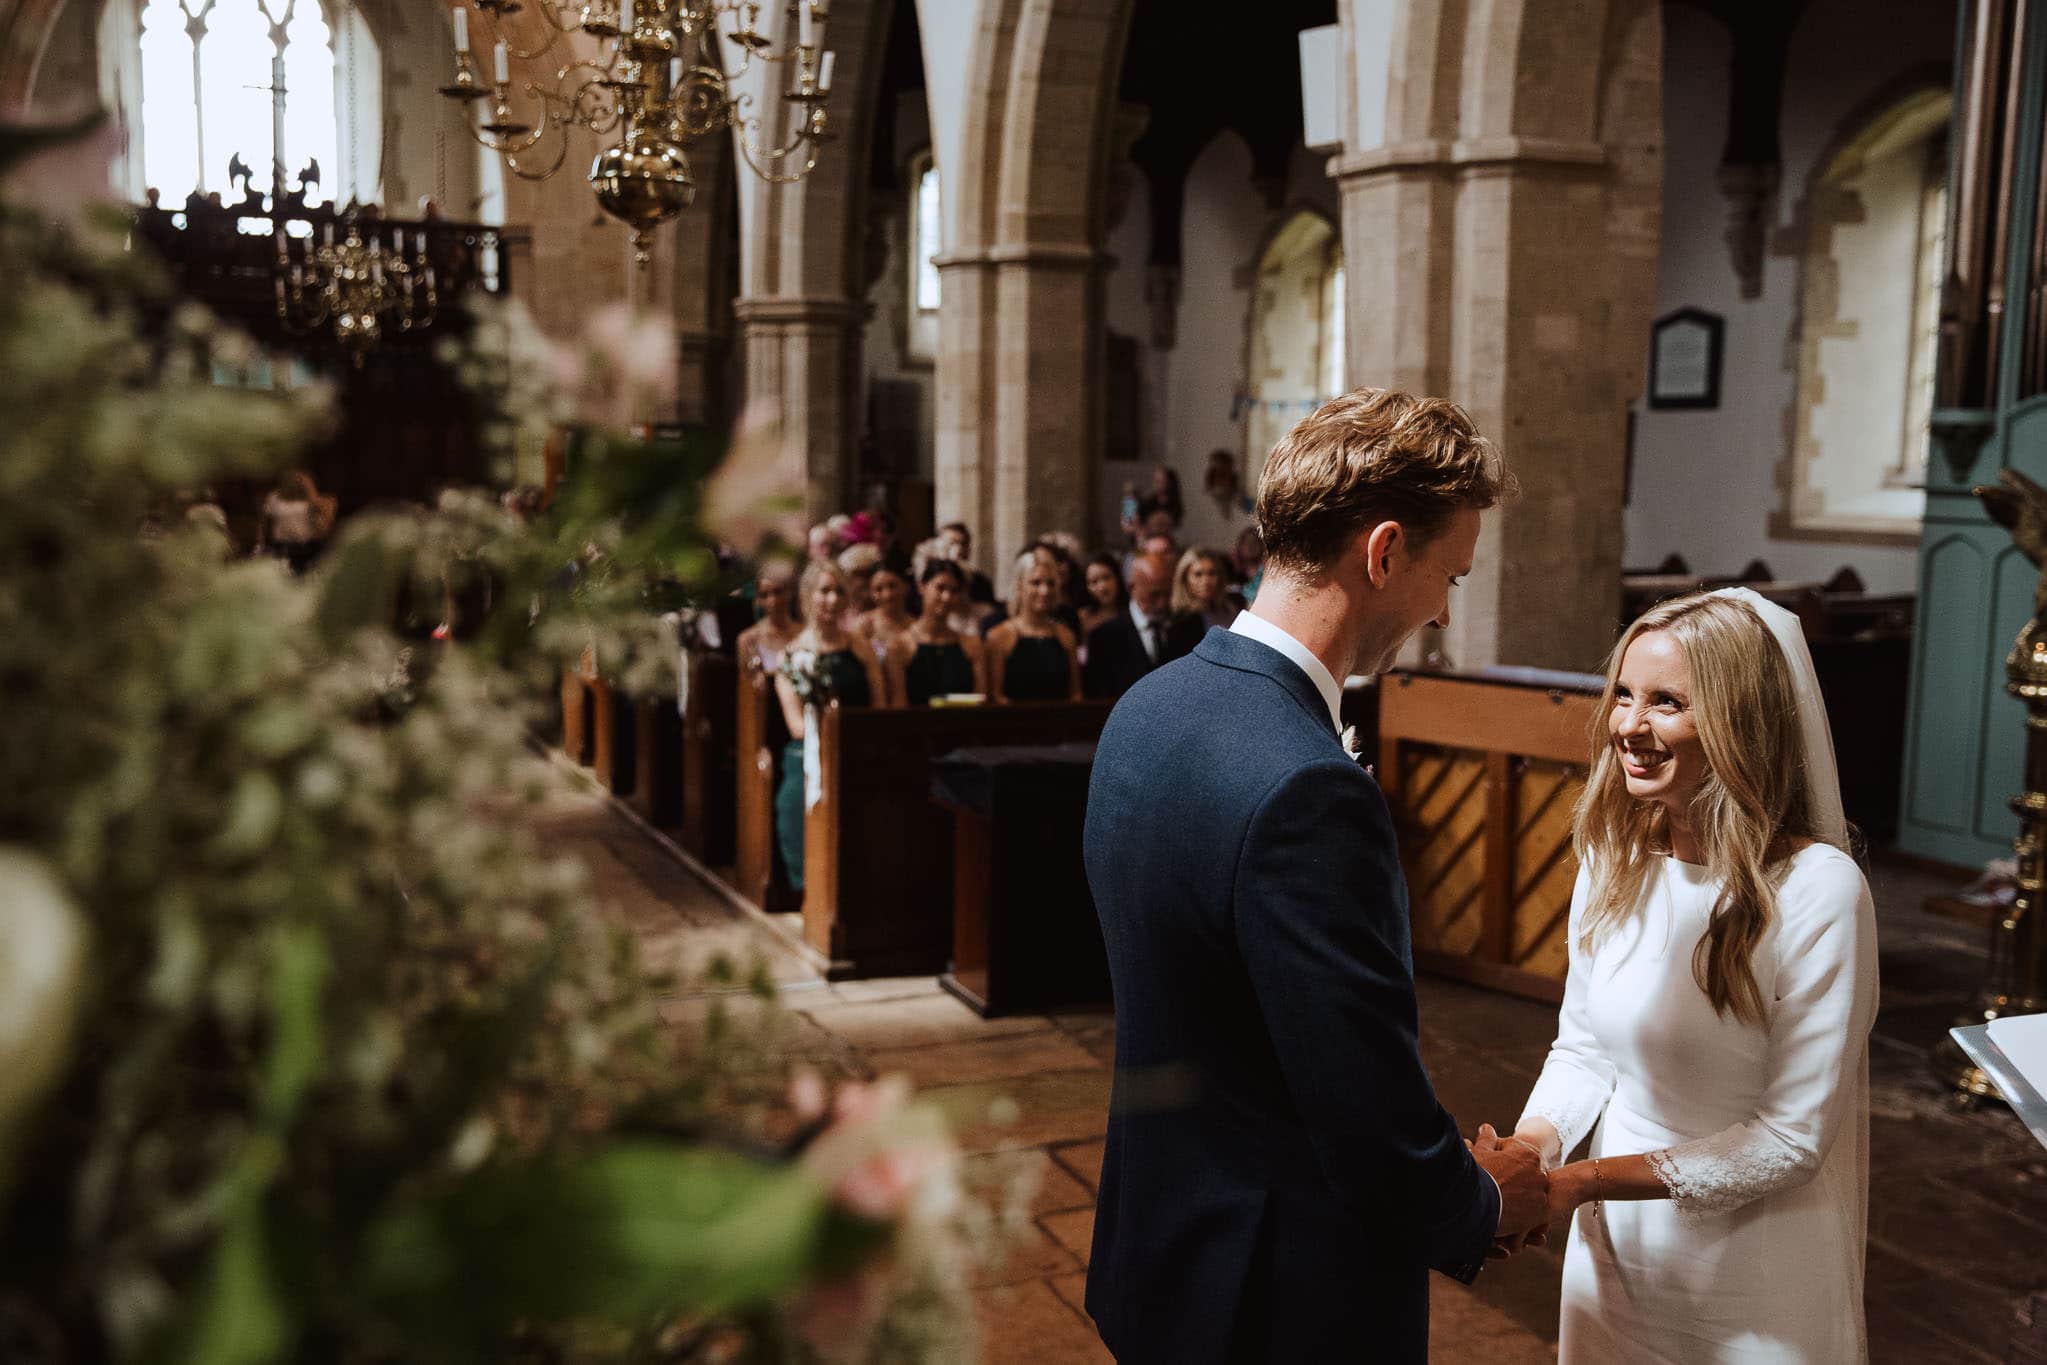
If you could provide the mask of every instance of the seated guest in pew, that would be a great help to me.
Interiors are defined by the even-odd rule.
[[[1036,546],[1017,557],[1009,617],[993,627],[986,635],[986,669],[989,696],[997,703],[1080,699],[1081,679],[1074,633],[1052,615],[1059,602],[1058,575],[1050,552]]]
[[[1115,700],[1154,668],[1174,657],[1168,649],[1172,563],[1159,555],[1143,555],[1134,560],[1128,584],[1128,608],[1094,630],[1088,637],[1085,693],[1090,698]]]
[[[802,628],[794,613],[795,569],[788,561],[772,560],[761,565],[755,584],[754,605],[758,620],[738,635],[736,646],[737,659],[742,669],[752,667],[773,675],[780,665],[783,652]]]
[[[886,654],[885,669],[895,702],[912,707],[927,706],[933,697],[952,694],[986,694],[983,642],[959,631],[951,621],[967,591],[965,574],[957,563],[942,558],[927,562],[922,578],[922,614],[894,641]]]
[[[845,612],[848,628],[854,628],[858,618],[871,608],[871,585],[873,576],[880,563],[881,553],[876,547],[863,543],[849,546],[838,555],[837,563],[847,579],[848,595]]]
[[[1080,612],[1080,637],[1084,643],[1094,631],[1124,611],[1127,606],[1119,559],[1114,555],[1104,552],[1095,555],[1086,563],[1083,584],[1088,599]],[[1086,660],[1085,647],[1083,643],[1083,667]]]
[[[1227,587],[1228,562],[1218,552],[1196,548],[1184,552],[1175,571],[1171,598],[1172,622],[1168,629],[1168,658],[1177,658],[1192,652],[1212,626],[1228,630],[1242,607],[1242,602]]]
[[[868,641],[882,667],[885,678],[889,676],[890,649],[915,623],[917,618],[905,608],[910,587],[903,575],[883,564],[876,567],[869,582],[869,608],[857,618],[854,630]],[[903,699],[899,692],[892,692],[887,705],[903,705]]]
[[[845,628],[850,589],[844,572],[830,560],[814,560],[802,575],[800,596],[807,625],[788,647],[790,652],[815,650],[820,671],[830,675],[834,698],[841,707],[886,706],[887,691],[879,663],[865,638]],[[792,889],[802,890],[804,871],[805,772],[804,765],[805,709],[788,677],[778,673],[775,682],[779,706],[790,737],[781,760],[774,801],[775,841]]]

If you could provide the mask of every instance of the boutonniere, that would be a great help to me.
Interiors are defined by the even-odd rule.
[[[1351,725],[1342,731],[1340,737],[1341,743],[1347,755],[1354,760],[1362,762],[1362,753],[1356,727]]]

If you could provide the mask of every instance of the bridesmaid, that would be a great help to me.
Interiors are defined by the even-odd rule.
[[[1119,561],[1115,555],[1103,552],[1092,557],[1085,566],[1084,585],[1088,600],[1080,612],[1081,636],[1083,640],[1097,628],[1117,618],[1126,608],[1127,602]]]
[[[780,666],[782,654],[801,628],[794,615],[794,568],[785,561],[772,561],[762,565],[756,581],[754,600],[758,620],[739,634],[736,644],[737,655],[742,667],[757,667],[772,676]]]
[[[885,684],[878,661],[866,640],[844,626],[852,592],[845,573],[830,560],[815,560],[804,571],[799,592],[806,626],[790,644],[789,650],[816,650],[819,670],[830,675],[837,704],[846,708],[886,704]],[[775,836],[791,886],[801,892],[804,879],[804,821],[806,809],[804,759],[805,709],[788,678],[778,673],[775,682],[780,708],[790,736],[784,751],[775,798]]]
[[[885,680],[891,685],[887,705],[900,706],[905,704],[903,692],[894,686],[895,674],[891,652],[904,634],[912,629],[917,620],[906,608],[908,584],[904,576],[884,563],[874,569],[868,585],[869,608],[857,618],[856,632],[866,639],[882,667]]]
[[[1081,679],[1074,633],[1052,616],[1059,603],[1059,580],[1050,554],[1034,550],[1017,557],[1009,618],[992,628],[986,637],[989,692],[995,703],[1080,699]]]
[[[927,563],[922,576],[922,614],[892,643],[887,656],[887,672],[894,697],[911,707],[925,706],[937,695],[985,692],[982,642],[960,633],[950,619],[965,598],[967,587],[964,573],[956,562],[936,558]]]

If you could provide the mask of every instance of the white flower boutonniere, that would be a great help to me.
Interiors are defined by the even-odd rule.
[[[1362,753],[1356,727],[1351,725],[1343,730],[1340,737],[1342,745],[1346,753],[1354,760],[1362,761]]]

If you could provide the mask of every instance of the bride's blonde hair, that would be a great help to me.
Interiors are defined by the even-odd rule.
[[[1821,838],[1810,817],[1799,707],[1789,668],[1773,635],[1749,605],[1724,597],[1697,595],[1659,605],[1630,625],[1607,661],[1604,703],[1595,723],[1593,764],[1576,810],[1574,849],[1593,877],[1580,935],[1586,946],[1638,911],[1656,854],[1670,850],[1668,815],[1662,806],[1631,797],[1609,728],[1621,664],[1634,640],[1654,631],[1673,637],[1688,663],[1692,686],[1691,709],[1709,770],[1691,804],[1690,823],[1711,878],[1720,888],[1708,928],[1693,951],[1693,975],[1717,1012],[1753,1024],[1765,1017],[1752,960],[1774,914],[1776,889],[1794,849]]]

